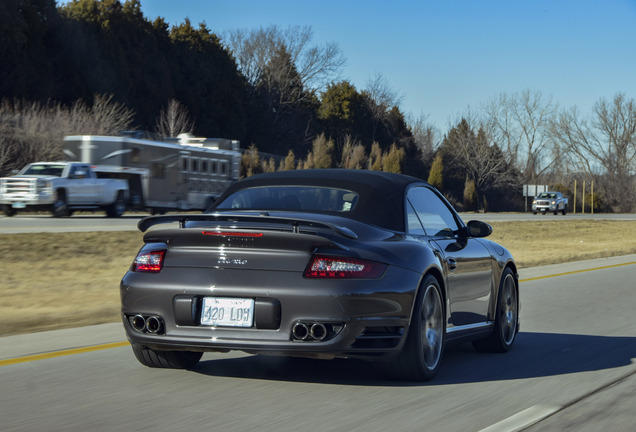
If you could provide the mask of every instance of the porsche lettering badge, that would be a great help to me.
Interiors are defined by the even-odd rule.
[[[248,261],[244,259],[234,259],[222,256],[223,257],[218,258],[218,264],[221,265],[246,265]]]

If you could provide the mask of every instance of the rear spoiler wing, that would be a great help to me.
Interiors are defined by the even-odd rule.
[[[309,219],[284,217],[280,216],[271,216],[266,212],[262,212],[256,215],[228,213],[197,214],[152,216],[142,219],[138,224],[138,228],[141,232],[145,232],[151,227],[160,224],[179,222],[179,228],[185,228],[188,222],[222,221],[249,222],[260,222],[286,224],[291,226],[292,232],[299,233],[299,225],[329,229],[342,236],[352,239],[357,239],[358,235],[349,228],[325,222],[321,222]]]

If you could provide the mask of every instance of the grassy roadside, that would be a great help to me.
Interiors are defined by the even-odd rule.
[[[119,282],[142,243],[141,234],[137,232],[96,232],[92,233],[53,233],[0,235],[0,253],[3,263],[0,278],[0,336],[119,321]],[[520,267],[525,267],[636,253],[636,221],[573,220],[564,219],[557,221],[506,222],[491,223],[495,231],[489,238],[509,248]]]

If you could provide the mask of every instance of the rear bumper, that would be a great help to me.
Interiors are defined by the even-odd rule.
[[[283,355],[322,358],[342,357],[376,359],[389,357],[401,350],[406,336],[415,294],[420,281],[420,274],[390,266],[383,278],[375,280],[306,280],[299,272],[274,272],[250,270],[226,270],[176,268],[162,271],[160,279],[157,274],[128,273],[121,283],[122,317],[128,338],[132,344],[158,350],[219,351],[238,350],[256,354]],[[201,303],[205,296],[255,299],[253,326],[248,328],[216,327],[200,325]],[[136,330],[131,323],[131,315],[158,316],[163,322],[162,331],[156,334]],[[326,338],[319,340],[311,338],[300,340],[293,335],[294,326],[299,323],[324,325],[327,329]]]

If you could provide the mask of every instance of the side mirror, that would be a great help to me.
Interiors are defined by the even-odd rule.
[[[467,223],[467,229],[469,237],[486,237],[492,234],[492,227],[488,224],[484,222],[475,220],[472,220]]]

